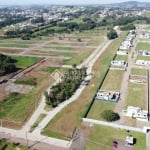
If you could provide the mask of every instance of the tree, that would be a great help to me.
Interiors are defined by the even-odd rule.
[[[119,119],[119,115],[111,110],[104,110],[101,115],[103,118],[104,119],[107,121],[114,121]]]
[[[112,29],[113,30],[110,30],[107,34],[107,36],[109,40],[114,39],[118,37],[118,35],[116,31]]]

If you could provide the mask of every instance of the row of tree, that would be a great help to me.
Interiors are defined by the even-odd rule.
[[[63,77],[61,82],[51,87],[50,93],[46,92],[45,93],[46,102],[47,104],[53,106],[51,107],[55,107],[60,103],[66,100],[71,97],[77,88],[79,87],[81,83],[84,79],[86,75],[86,68],[78,69],[74,68],[76,69],[69,69],[67,73],[64,74],[64,77]]]

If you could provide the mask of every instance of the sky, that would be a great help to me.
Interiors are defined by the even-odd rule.
[[[127,1],[129,0],[0,0],[0,5],[18,5],[27,4],[25,5],[32,4],[103,4],[114,3],[118,3]],[[136,1],[145,2],[150,2],[150,0],[138,0]]]

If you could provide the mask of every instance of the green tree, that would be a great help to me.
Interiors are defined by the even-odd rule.
[[[107,121],[114,121],[118,119],[119,119],[119,115],[111,110],[104,110],[101,115],[103,118],[104,119]]]

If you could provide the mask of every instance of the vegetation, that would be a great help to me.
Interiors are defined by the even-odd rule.
[[[115,121],[119,119],[119,115],[111,110],[104,110],[101,115],[102,115],[103,119],[105,119],[107,121]]]
[[[110,30],[107,34],[107,36],[109,40],[117,38],[118,36],[117,32],[114,30]]]
[[[124,140],[125,141],[127,135],[129,134],[133,136],[136,140],[136,143],[134,145],[134,149],[137,150],[146,150],[146,135],[143,133],[136,132],[130,131],[129,133],[125,130],[118,129],[104,126],[98,125],[94,125],[91,130],[92,130],[88,138],[86,145],[86,150],[108,150],[112,148],[112,144],[114,140],[122,140],[124,144]]]
[[[146,42],[148,43],[144,42],[139,42],[137,45],[136,50],[150,50],[150,43]]]
[[[41,60],[41,58],[35,57],[21,56],[13,56],[12,58],[16,60],[15,65],[16,63],[17,68],[26,68],[36,63],[40,60]]]
[[[82,68],[84,69],[70,69],[69,68],[68,73],[67,72],[61,82],[56,85],[52,86],[50,94],[49,95],[46,91],[45,93],[46,101],[47,104],[53,106],[51,107],[55,107],[60,103],[66,100],[70,97],[72,96],[72,95],[79,86],[83,80],[86,74],[86,68]]]
[[[0,141],[0,150],[16,150],[17,149],[22,150],[26,150],[29,149],[25,146],[19,144],[21,143],[11,143],[4,141]]]
[[[121,30],[125,31],[126,30],[133,30],[137,28],[133,25],[135,24],[126,24],[128,25],[123,25],[125,26],[121,27]]]
[[[7,74],[9,74],[16,71],[17,69],[15,64],[15,60],[8,56],[1,54],[0,55],[0,76]]]
[[[15,83],[18,84],[22,84],[27,85],[36,86],[37,84],[36,78],[31,78],[27,79],[21,80],[16,80]]]

